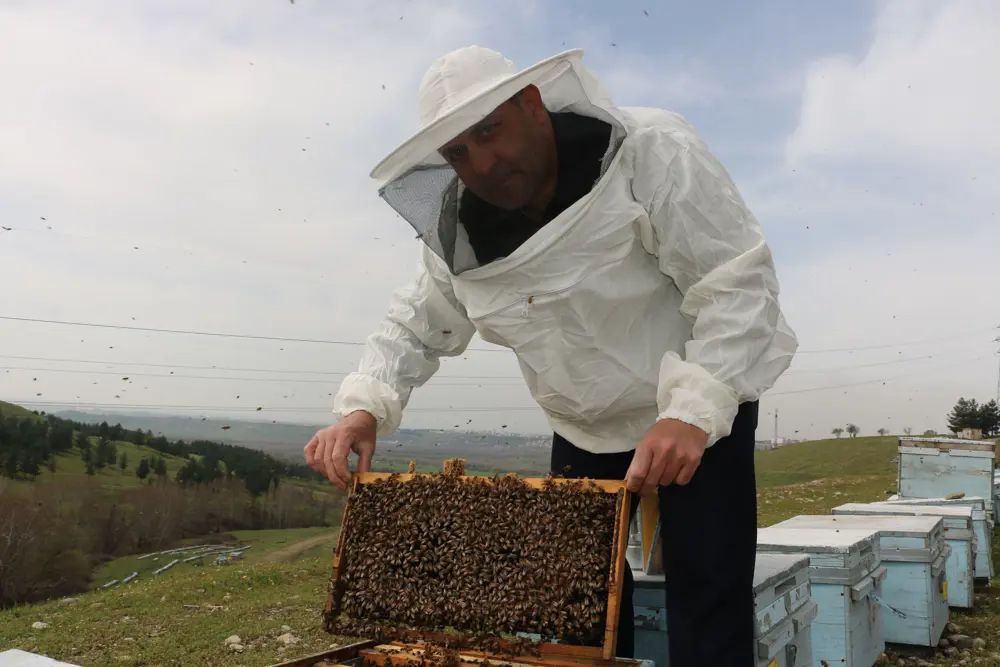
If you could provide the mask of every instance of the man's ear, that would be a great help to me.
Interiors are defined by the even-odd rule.
[[[520,99],[522,108],[540,122],[546,117],[547,113],[541,95],[540,91],[535,85],[531,84],[520,91]]]

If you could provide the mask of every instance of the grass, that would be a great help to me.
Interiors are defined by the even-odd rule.
[[[138,486],[142,481],[134,474],[141,458],[164,457],[168,475],[172,480],[187,461],[183,458],[161,453],[149,447],[136,445],[126,441],[114,441],[119,458],[125,453],[127,460],[127,468],[124,472],[116,465],[108,465],[96,471],[95,477],[105,486],[118,487]],[[56,455],[56,471],[52,474],[44,464],[41,468],[41,474],[35,479],[38,482],[63,480],[74,477],[86,476],[86,466],[80,455],[80,451],[74,447],[72,450]],[[98,439],[90,438],[95,447]],[[155,477],[151,471],[150,476]]]
[[[21,406],[3,401],[0,401],[0,416],[7,417],[28,418],[37,421],[44,421],[44,417],[28,409]]]
[[[206,544],[216,542],[235,546],[248,544],[252,545],[245,558],[245,563],[249,564],[257,562],[268,554],[303,540],[323,534],[335,534],[337,529],[329,527],[302,528],[273,530],[244,530],[232,531],[220,536],[193,538],[181,542],[188,544]],[[151,557],[139,560],[135,554],[106,562],[93,572],[93,588],[97,589],[111,580],[124,578],[137,571],[140,579],[148,579],[153,571],[165,565],[178,556]],[[179,563],[156,577],[157,582],[167,582],[177,577],[181,577],[192,571],[207,569],[213,569],[213,557],[189,563]]]
[[[170,577],[142,578],[121,588],[84,593],[73,603],[55,601],[0,611],[0,646],[14,646],[81,665],[147,665],[194,664],[264,666],[323,650],[348,638],[331,637],[320,630],[320,612],[324,603],[331,562],[329,545],[315,546],[291,562],[258,562],[264,555],[328,529],[235,532],[237,538],[255,541],[248,561],[225,566],[179,567]],[[846,439],[797,444],[757,454],[760,525],[766,526],[798,514],[827,514],[832,507],[846,502],[879,500],[895,488],[894,441],[891,437]],[[952,620],[967,634],[987,640],[987,652],[974,655],[968,664],[1000,667],[1000,580],[995,580],[991,588],[977,594],[975,609],[970,613],[952,611]],[[301,641],[283,651],[275,638],[284,632],[282,625],[288,625]],[[247,650],[237,655],[224,645],[225,638],[237,633]],[[994,560],[1000,564],[1000,530],[994,543]],[[31,630],[34,621],[51,623],[46,630]],[[938,657],[928,661],[936,665],[959,664]]]
[[[325,600],[330,558],[302,558],[294,562],[261,565],[245,564],[212,566],[184,571],[167,580],[140,579],[121,588],[80,595],[76,603],[52,602],[0,612],[0,646],[12,646],[82,665],[225,665],[266,666],[296,656],[317,652],[340,641],[320,630],[320,614]],[[284,632],[287,625],[300,641],[286,650],[275,639]],[[225,647],[224,640],[235,633],[246,648],[240,655]],[[45,630],[33,630],[31,626],[36,620],[51,624]]]
[[[821,479],[860,476],[895,475],[895,465],[892,461],[896,456],[897,439],[890,436],[876,437],[842,438],[790,444],[774,450],[756,452],[755,460],[759,487],[764,487],[802,483]]]

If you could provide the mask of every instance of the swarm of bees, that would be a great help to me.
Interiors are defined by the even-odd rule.
[[[515,475],[481,478],[460,476],[465,463],[458,458],[447,475],[421,475],[404,482],[397,475],[355,487],[348,501],[338,579],[330,581],[332,608],[324,617],[327,632],[386,641],[446,632],[445,649],[469,648],[499,655],[537,654],[537,641],[515,636],[518,632],[571,644],[600,646],[606,625],[611,560],[616,541],[615,520],[625,493],[607,493],[592,481],[575,480],[556,483],[549,478],[537,489]]]

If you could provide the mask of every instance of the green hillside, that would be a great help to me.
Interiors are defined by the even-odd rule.
[[[894,475],[898,440],[893,436],[830,439],[791,444],[773,450],[757,452],[755,458],[758,486],[764,487],[808,482],[824,478],[859,476]]]
[[[0,416],[6,417],[29,418],[37,420],[42,420],[45,418],[30,410],[21,406],[3,401],[0,401]]]
[[[119,459],[124,453],[127,459],[127,468],[124,472],[115,464],[96,471],[95,477],[107,486],[136,486],[141,482],[135,474],[136,467],[142,458],[151,459],[161,457],[165,460],[168,476],[172,479],[187,460],[183,458],[161,453],[151,448],[122,441],[114,441]],[[77,448],[72,450],[56,455],[56,470],[53,474],[45,466],[36,481],[47,481],[86,476],[86,467]],[[92,443],[96,445],[97,439],[91,438]]]

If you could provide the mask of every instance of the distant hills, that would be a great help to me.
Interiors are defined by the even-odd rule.
[[[502,433],[444,430],[403,429],[379,443],[374,463],[376,470],[404,470],[410,460],[416,460],[423,472],[438,468],[445,459],[456,457],[465,458],[467,470],[481,472],[515,472],[526,475],[545,475],[549,466],[550,440],[544,437]],[[119,423],[127,429],[149,430],[155,435],[161,434],[172,440],[190,440],[205,439],[251,447],[292,462],[302,462],[303,448],[316,432],[329,424],[270,423],[261,421],[192,417],[173,415],[129,413],[91,412],[70,409],[53,411],[55,415],[77,421]]]

